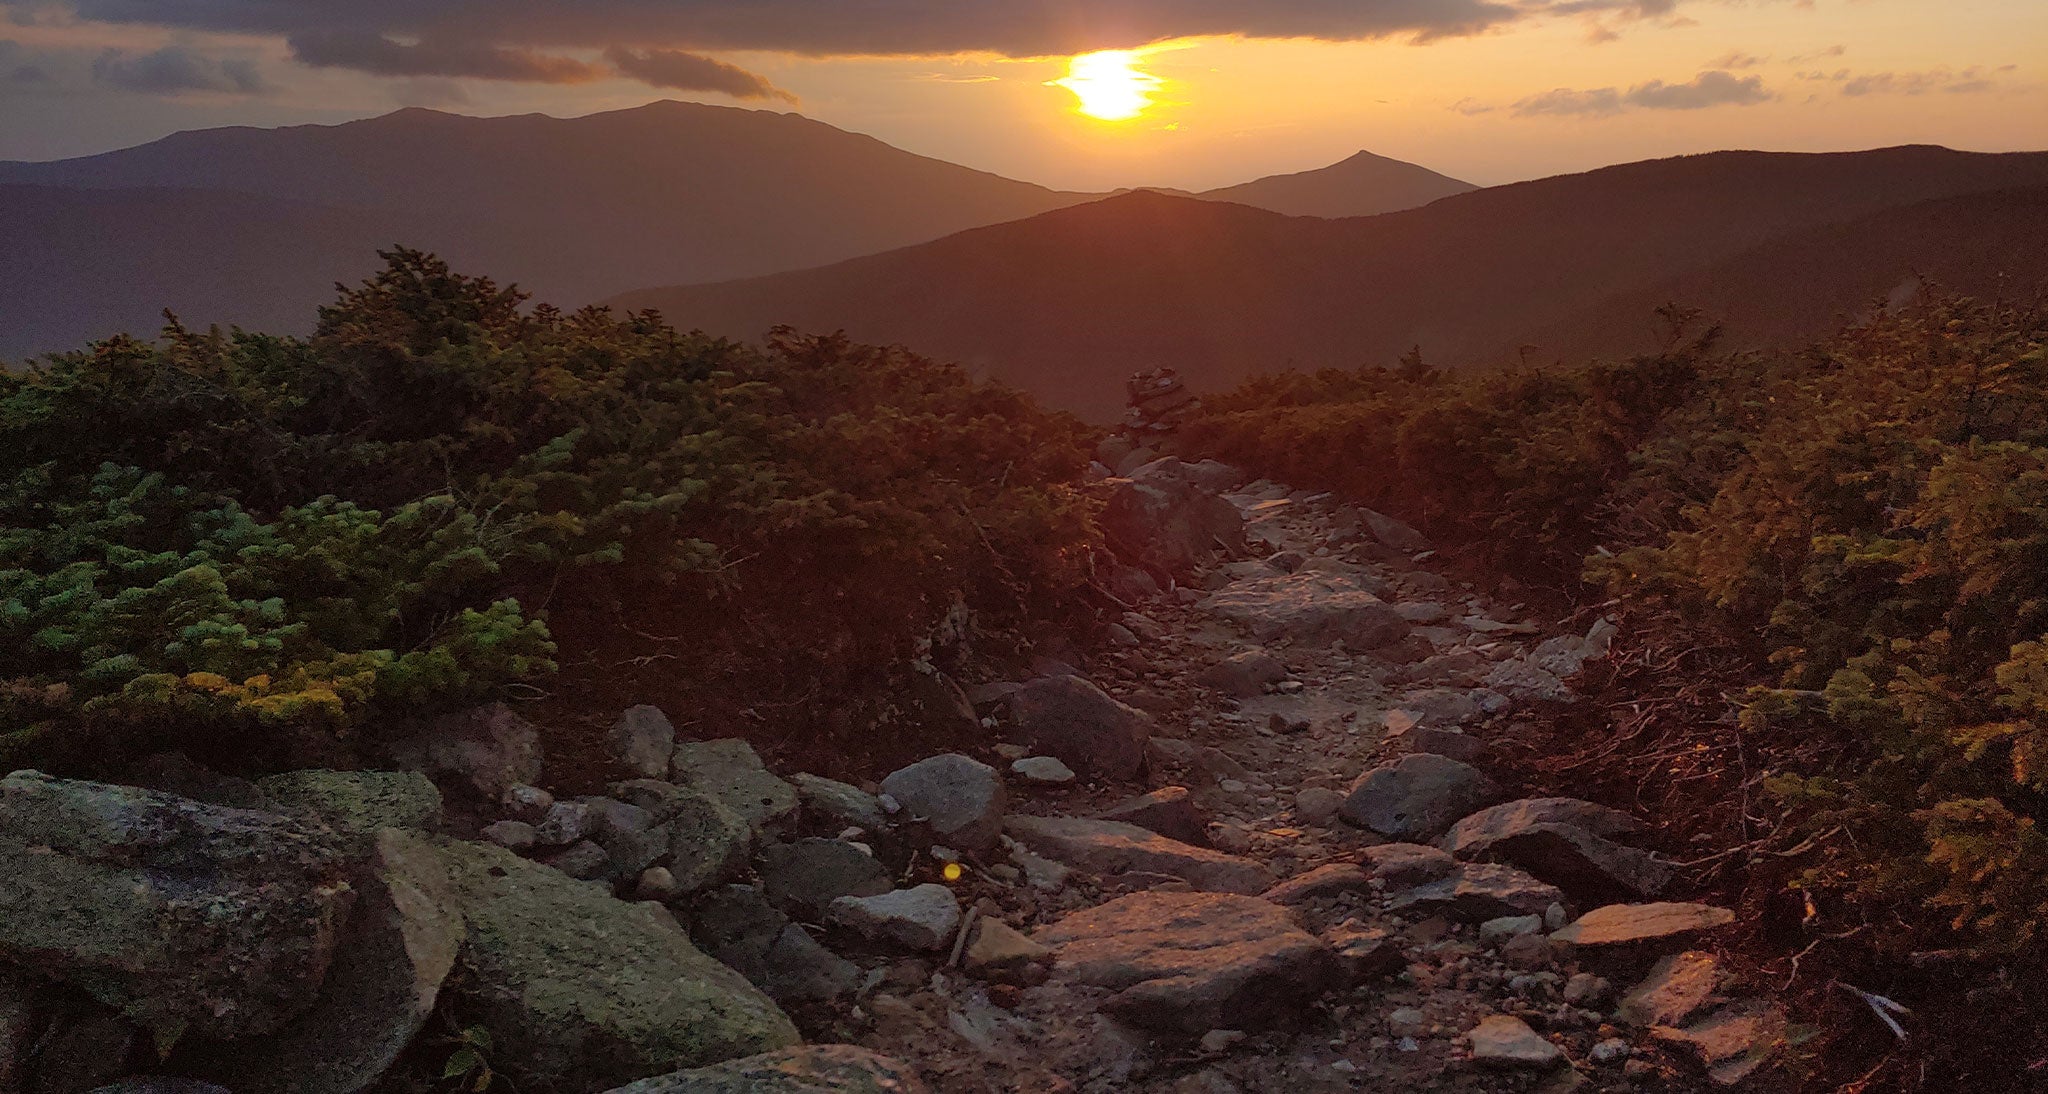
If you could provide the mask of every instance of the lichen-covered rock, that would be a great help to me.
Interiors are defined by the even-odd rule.
[[[843,896],[874,896],[894,889],[891,872],[871,855],[847,841],[807,837],[794,843],[769,845],[760,855],[759,872],[765,894],[776,905],[795,908],[815,921],[833,902]]]
[[[886,1057],[849,1045],[809,1045],[644,1080],[613,1090],[607,1094],[926,1094],[927,1088],[913,1068]]]
[[[417,771],[348,771],[300,770],[267,777],[258,781],[256,786],[282,811],[303,810],[314,814],[342,835],[371,836],[380,829],[391,828],[431,831],[440,825],[443,803],[439,788]]]
[[[486,844],[458,843],[446,851],[468,932],[451,990],[459,991],[461,1006],[494,1036],[493,1065],[521,1083],[573,1093],[603,1090],[644,1076],[713,1063],[796,1044],[800,1035],[779,1008],[739,974],[699,952],[669,914],[653,904],[627,903]]]
[[[1007,791],[999,774],[991,767],[964,755],[944,754],[919,761],[890,774],[881,782],[883,792],[899,802],[908,817],[922,819],[933,837],[951,846],[977,854],[992,849],[1001,831],[1003,815],[1007,806]]]
[[[849,929],[868,939],[923,951],[938,951],[950,945],[960,924],[961,914],[957,896],[944,885],[929,883],[910,888],[871,896],[846,896],[834,900],[829,907],[829,917],[834,924]]]
[[[273,1031],[313,1004],[355,894],[348,880],[348,853],[332,830],[306,819],[213,805],[137,788],[59,779],[23,770],[0,780],[0,942],[0,960],[24,965],[121,1010],[142,1025],[209,1036],[248,1036]]]
[[[797,788],[801,809],[806,819],[821,821],[843,827],[851,826],[873,831],[885,827],[888,819],[876,796],[844,782],[805,773],[790,776],[790,782]]]
[[[665,830],[670,834],[671,870],[681,893],[694,892],[728,879],[744,867],[755,843],[755,832],[744,816],[727,806],[721,798],[693,788],[679,788],[679,793],[666,802]]]
[[[796,788],[768,771],[750,744],[737,738],[679,744],[673,753],[672,782],[708,793],[740,816],[757,831],[789,815],[798,807]]]
[[[438,781],[444,781],[488,803],[500,802],[514,786],[537,784],[540,779],[543,755],[539,729],[500,702],[437,719],[422,733],[388,746],[389,755],[401,768],[422,771]]]

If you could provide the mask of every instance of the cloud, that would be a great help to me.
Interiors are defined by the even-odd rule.
[[[1708,63],[1707,68],[1723,70],[1746,70],[1766,63],[1769,59],[1740,51],[1733,51]]]
[[[152,95],[174,95],[189,92],[215,92],[245,95],[262,94],[270,89],[252,61],[237,59],[215,60],[175,44],[142,55],[115,49],[106,50],[91,64],[94,81],[119,90]]]
[[[764,77],[711,57],[679,50],[657,50],[637,51],[613,46],[604,56],[620,73],[652,86],[691,91],[711,91],[742,99],[778,98],[794,104],[795,96],[776,87]]]
[[[579,60],[521,49],[453,42],[441,39],[404,43],[377,33],[336,30],[299,32],[287,38],[294,58],[308,65],[348,69],[386,76],[425,77],[461,77],[554,84],[586,83],[603,78],[606,70]]]
[[[1992,76],[2015,71],[2016,65],[2005,65],[1992,70],[1974,65],[1959,72],[1945,68],[1917,71],[1887,71],[1858,74],[1849,69],[1797,73],[1799,78],[1806,81],[1839,84],[1843,96],[1856,97],[1891,94],[1914,96],[1936,92],[1958,94],[1972,94],[2000,90],[2001,86]]]
[[[1687,83],[1671,84],[1658,79],[1633,86],[1624,92],[1617,88],[1580,89],[1560,88],[1523,98],[1510,108],[1518,116],[1608,116],[1632,109],[1689,110],[1728,105],[1755,105],[1775,98],[1758,76],[1737,77],[1725,71],[1706,71]]]

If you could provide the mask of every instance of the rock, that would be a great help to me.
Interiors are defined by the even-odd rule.
[[[1612,996],[1612,985],[1603,977],[1587,972],[1580,972],[1571,976],[1564,985],[1561,996],[1564,1002],[1581,1007],[1597,1007]]]
[[[1145,745],[1154,725],[1150,717],[1113,699],[1092,683],[1075,675],[1034,679],[1012,698],[1010,712],[1016,738],[1036,751],[1059,758],[1082,775],[1118,780],[1134,778],[1144,766]]]
[[[1072,914],[1035,934],[1036,940],[1057,950],[1057,973],[1079,982],[1117,992],[1103,1006],[1112,1016],[1139,1028],[1196,1036],[1215,1028],[1255,1029],[1286,1025],[1311,1007],[1324,989],[1337,985],[1340,974],[1327,945],[1295,926],[1287,910],[1253,897],[1225,894],[1143,892]]]
[[[1001,970],[1049,960],[1053,952],[998,919],[983,918],[976,921],[972,938],[963,954],[964,966],[971,970]]]
[[[1397,974],[1405,969],[1407,961],[1396,938],[1387,928],[1359,927],[1348,922],[1326,932],[1324,938],[1333,950],[1348,983],[1357,984]]]
[[[870,854],[850,843],[830,839],[808,838],[791,843],[770,845],[762,852],[759,868],[763,892],[775,905],[795,908],[807,917],[817,918],[837,899],[844,896],[874,896],[892,891],[893,884],[890,872]]]
[[[1632,1049],[1626,1040],[1619,1038],[1608,1038],[1593,1045],[1588,1052],[1588,1060],[1597,1065],[1607,1065],[1623,1060],[1631,1055]]]
[[[1208,846],[1207,822],[1186,787],[1168,786],[1118,802],[1099,814],[1099,819],[1134,825],[1174,840],[1196,846]]]
[[[1493,1015],[1483,1019],[1468,1035],[1474,1062],[1489,1066],[1537,1070],[1553,1067],[1563,1062],[1565,1057],[1561,1049],[1539,1035],[1521,1019],[1508,1015]]]
[[[1199,891],[1254,894],[1267,890],[1275,880],[1266,866],[1250,860],[1171,840],[1145,829],[1115,821],[1011,816],[1005,820],[1006,832],[1036,852],[1072,867],[1108,878],[1125,873],[1163,874],[1182,879]]]
[[[392,827],[374,833],[374,865],[357,881],[361,893],[314,1005],[278,1031],[227,1045],[222,1069],[209,1075],[240,1094],[352,1094],[374,1087],[427,1023],[464,938],[464,922],[446,864],[438,850],[420,838]]]
[[[1499,954],[1503,962],[1512,968],[1530,971],[1551,969],[1567,956],[1569,947],[1559,944],[1552,944],[1548,938],[1541,934],[1531,933],[1512,937],[1500,946]]]
[[[693,908],[693,936],[711,955],[781,1002],[826,1001],[852,992],[861,983],[860,969],[825,949],[802,928],[771,906],[757,888],[744,885],[727,885],[700,895]]]
[[[637,778],[613,783],[609,786],[608,791],[612,799],[644,810],[652,824],[659,824],[672,818],[681,807],[684,798],[695,796],[704,797],[703,792],[678,786],[663,779]]]
[[[1195,683],[1239,699],[1254,698],[1264,693],[1267,687],[1286,678],[1287,670],[1280,660],[1263,649],[1254,648],[1241,652],[1210,666],[1195,676]]]
[[[1392,645],[1409,635],[1409,625],[1393,608],[1361,585],[1358,577],[1305,568],[1297,573],[1237,582],[1209,596],[1197,606],[1203,610],[1236,623],[1261,642],[1284,638],[1300,645],[1325,645],[1340,641],[1352,650],[1372,650]]]
[[[1026,882],[1032,889],[1042,892],[1057,892],[1064,887],[1071,871],[1068,867],[1033,853],[1018,844],[1010,847],[1009,860],[1023,875]]]
[[[203,1037],[253,1036],[275,1030],[313,1004],[355,894],[348,880],[348,854],[331,831],[301,819],[197,802],[154,791],[54,778],[19,770],[0,785],[0,958],[72,986],[148,1027],[186,1029]]]
[[[788,780],[796,787],[802,812],[806,818],[815,818],[840,827],[857,827],[870,831],[878,831],[887,825],[887,817],[875,796],[849,784],[801,772]]]
[[[0,965],[0,1091],[15,1092],[27,1089],[30,1053],[39,1027],[38,1012],[47,1001],[39,985],[24,974]]]
[[[671,854],[672,834],[668,828],[648,828],[650,829],[613,831],[600,838],[599,845],[606,851],[609,861],[608,877],[623,881],[635,879]]]
[[[1113,563],[1104,568],[1102,580],[1103,587],[1119,600],[1128,604],[1139,604],[1159,595],[1162,589],[1157,579],[1144,569],[1119,563]]]
[[[154,1076],[130,1076],[108,1085],[97,1087],[90,1094],[233,1094],[227,1088],[203,1081],[183,1078]]]
[[[1476,768],[1449,758],[1427,754],[1412,754],[1370,770],[1354,783],[1339,813],[1345,820],[1395,840],[1434,837],[1457,820],[1498,796],[1497,786]]]
[[[557,801],[536,828],[536,840],[540,845],[550,847],[564,847],[585,840],[596,831],[596,823],[587,804],[580,801]]]
[[[1587,913],[1555,933],[1553,938],[1580,946],[1620,945],[1659,942],[1715,929],[1734,922],[1734,913],[1726,909],[1691,903],[1610,904]]]
[[[1386,1020],[1387,1033],[1393,1037],[1417,1037],[1426,1032],[1428,1023],[1426,1014],[1416,1007],[1399,1007],[1388,1013]]]
[[[1682,1026],[1720,1001],[1718,992],[1721,977],[1717,959],[1710,953],[1690,951],[1660,958],[1641,982],[1623,997],[1616,1011],[1616,1020],[1634,1026]]]
[[[825,1002],[853,993],[861,983],[862,973],[859,967],[826,949],[803,926],[793,923],[785,926],[771,941],[761,959],[762,977],[758,985],[773,998],[784,1003]]]
[[[301,770],[263,778],[255,784],[282,812],[303,811],[316,816],[340,834],[368,838],[383,827],[429,831],[440,825],[443,805],[441,794],[431,781],[418,772]]]
[[[961,754],[945,754],[924,759],[892,773],[881,782],[883,792],[897,801],[910,816],[922,818],[933,837],[978,855],[992,849],[1001,831],[1003,814],[1007,807],[1007,791],[994,768]]]
[[[1513,938],[1543,931],[1543,920],[1542,915],[1529,915],[1500,917],[1482,922],[1478,931],[1483,942],[1498,944]]]
[[[750,744],[740,739],[724,739],[678,744],[673,757],[673,783],[696,789],[711,796],[742,817],[755,832],[793,813],[799,801],[795,787],[769,773]]]
[[[1146,567],[1176,575],[1186,575],[1222,556],[1244,551],[1244,519],[1236,507],[1218,496],[1167,476],[1155,475],[1142,482],[1129,479],[1109,479],[1104,486],[1107,497],[1097,521],[1111,547],[1122,557]]]
[[[871,896],[846,896],[834,900],[829,907],[829,917],[832,922],[873,941],[888,943],[915,950],[934,952],[950,947],[959,928],[961,913],[957,898],[950,888],[929,882],[912,888]]]
[[[1478,811],[1458,821],[1439,842],[1440,847],[1460,857],[1470,857],[1493,841],[1535,825],[1558,824],[1577,827],[1597,836],[1609,838],[1625,838],[1641,834],[1647,828],[1643,822],[1624,812],[1579,799],[1554,797],[1516,800]]]
[[[439,718],[422,733],[389,746],[389,755],[403,769],[423,771],[431,778],[448,781],[483,802],[498,803],[513,786],[538,783],[542,768],[542,748],[538,729],[500,702]]]
[[[1523,660],[1515,659],[1498,663],[1490,671],[1483,682],[1486,687],[1522,701],[1561,702],[1571,698],[1572,692],[1557,676]]]
[[[732,970],[698,952],[668,913],[654,904],[625,902],[488,845],[457,843],[444,851],[466,920],[467,938],[449,986],[464,1014],[493,1036],[492,1066],[525,1087],[594,1092],[683,1064],[697,1065],[794,1045],[799,1033],[773,1002]]]
[[[1127,611],[1120,616],[1121,624],[1134,634],[1148,642],[1158,642],[1164,640],[1169,634],[1168,629],[1151,617],[1137,611]]]
[[[98,1010],[59,1019],[39,1042],[32,1094],[73,1094],[111,1083],[127,1072],[127,1063],[145,1037],[135,1025],[114,1014]]]
[[[552,807],[555,801],[553,794],[545,789],[525,784],[515,784],[501,795],[500,802],[511,818],[533,824],[538,824]]]
[[[251,781],[217,772],[180,752],[153,753],[131,767],[123,779],[122,783],[211,804],[265,811],[276,811],[276,804]]]
[[[591,836],[601,841],[604,837],[649,830],[654,824],[653,813],[641,807],[608,797],[586,796],[576,800],[587,808],[591,823]]]
[[[672,871],[665,867],[656,866],[644,870],[636,880],[633,889],[633,899],[665,903],[681,895],[683,891],[679,885]]]
[[[1109,465],[1119,477],[1125,477],[1159,458],[1155,451],[1147,447],[1140,446],[1133,449],[1117,460]]]
[[[1075,773],[1057,758],[1046,756],[1035,756],[1015,760],[1010,765],[1010,771],[1029,782],[1045,785],[1063,785],[1073,782],[1076,777]]]
[[[1406,915],[1441,914],[1462,922],[1477,923],[1506,916],[1539,915],[1552,902],[1562,898],[1559,890],[1511,867],[1492,864],[1460,864],[1446,877],[1391,894],[1387,910]]]
[[[610,744],[614,755],[623,766],[642,777],[653,779],[664,779],[669,773],[675,745],[675,730],[666,715],[655,706],[637,705],[625,710],[610,731]]]
[[[1530,824],[1461,845],[1460,858],[1509,863],[1557,886],[1585,903],[1656,896],[1663,892],[1671,878],[1671,868],[1649,852],[1607,840],[1575,826],[1560,824]]]
[[[1427,538],[1411,526],[1397,519],[1370,509],[1359,507],[1357,513],[1375,539],[1384,545],[1397,551],[1413,554],[1431,549]]]
[[[1344,893],[1369,893],[1371,878],[1361,867],[1345,863],[1330,863],[1281,882],[1265,892],[1262,898],[1280,905],[1295,905],[1314,900],[1334,898]]]
[[[928,1089],[910,1066],[850,1045],[808,1045],[642,1080],[612,1090],[606,1094],[927,1094]]]
[[[1309,787],[1298,791],[1295,796],[1295,816],[1303,823],[1317,825],[1327,824],[1336,819],[1345,796],[1331,789],[1319,787]]]
[[[594,842],[586,840],[571,845],[548,856],[543,860],[545,864],[576,880],[597,880],[606,877],[611,872],[611,859],[605,849]]]
[[[730,878],[745,866],[754,845],[754,830],[743,815],[726,805],[725,800],[701,789],[679,788],[679,793],[667,799],[666,829],[670,837],[671,868],[680,892],[693,893]]]
[[[1470,764],[1481,758],[1487,751],[1485,743],[1478,738],[1453,729],[1439,729],[1416,726],[1398,734],[1389,734],[1384,740],[1391,750],[1403,754],[1433,754]]]
[[[521,821],[505,820],[494,822],[480,832],[484,840],[516,853],[527,853],[538,845],[538,835],[535,826]]]
[[[1402,696],[1398,707],[1388,712],[1384,722],[1390,734],[1403,733],[1414,727],[1448,729],[1480,721],[1488,712],[1485,700],[1470,689],[1456,688],[1430,688],[1408,693]]]
[[[1724,1009],[1684,1027],[1656,1026],[1649,1030],[1652,1039],[1693,1060],[1717,1085],[1737,1086],[1766,1063],[1785,1032],[1785,1016],[1774,1007],[1762,1003]]]
[[[1383,881],[1389,891],[1406,889],[1445,878],[1458,871],[1459,863],[1449,854],[1435,847],[1409,843],[1392,843],[1366,848],[1362,853],[1363,864],[1372,876]]]

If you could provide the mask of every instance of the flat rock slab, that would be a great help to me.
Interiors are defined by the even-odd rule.
[[[1427,845],[1408,843],[1392,843],[1366,848],[1361,855],[1362,864],[1371,876],[1382,880],[1390,890],[1406,889],[1447,877],[1459,870],[1459,862],[1445,851]]]
[[[832,902],[829,909],[830,921],[873,941],[888,943],[919,951],[938,951],[950,947],[959,928],[962,913],[956,895],[943,884],[929,883],[906,889],[871,896],[845,896]]]
[[[1482,809],[1457,821],[1438,843],[1440,847],[1464,858],[1482,850],[1492,841],[1536,825],[1559,824],[1574,826],[1595,835],[1611,839],[1627,838],[1645,832],[1647,825],[1630,814],[1581,799],[1553,797],[1521,799]]]
[[[443,803],[440,792],[431,781],[418,772],[301,770],[271,776],[258,781],[257,787],[283,811],[310,812],[341,834],[367,838],[383,827],[429,831],[441,823]]]
[[[777,906],[793,906],[809,917],[819,917],[832,902],[843,896],[876,896],[894,889],[891,872],[871,855],[849,842],[818,838],[804,838],[793,843],[771,845],[762,851],[758,867],[764,893]]]
[[[1251,895],[1265,892],[1275,881],[1270,869],[1251,860],[1168,839],[1146,829],[1120,822],[1079,818],[1007,817],[1004,828],[1012,837],[1039,854],[1070,867],[1106,877],[1128,873],[1160,874],[1178,877],[1197,890]]]
[[[1566,1056],[1561,1049],[1538,1034],[1520,1018],[1499,1014],[1486,1017],[1467,1035],[1474,1062],[1493,1067],[1538,1070],[1553,1067],[1563,1062]]]
[[[1122,1021],[1141,1028],[1193,1036],[1218,1028],[1246,1029],[1286,1024],[1309,1006],[1340,977],[1334,955],[1325,943],[1297,927],[1287,910],[1258,898],[1231,894],[1146,892],[1131,895],[1073,914],[1035,934],[1035,940],[1056,950],[1058,974],[1115,992],[1103,1009]]]
[[[1458,865],[1446,876],[1390,895],[1388,911],[1411,916],[1438,914],[1463,922],[1476,924],[1507,916],[1541,915],[1554,903],[1563,903],[1564,895],[1560,890],[1513,867],[1496,864],[1472,863]]]
[[[1392,839],[1424,839],[1436,836],[1462,817],[1500,796],[1498,787],[1475,767],[1446,757],[1423,753],[1404,756],[1362,774],[1352,787],[1339,813],[1345,820]]]
[[[1639,1027],[1662,1026],[1682,1026],[1719,1001],[1720,971],[1716,958],[1710,953],[1690,951],[1661,958],[1641,982],[1622,998],[1615,1015],[1619,1021]]]
[[[1306,569],[1294,573],[1239,581],[1199,602],[1198,608],[1242,626],[1255,639],[1263,642],[1283,638],[1299,644],[1328,644],[1342,640],[1350,649],[1371,650],[1391,645],[1408,636],[1411,627],[1393,607],[1372,593],[1353,575]]]
[[[913,1068],[893,1059],[849,1045],[807,1045],[638,1081],[615,1089],[606,1094],[925,1094],[928,1090]]]
[[[1585,905],[1606,901],[1654,898],[1667,889],[1673,873],[1669,865],[1648,851],[1620,844],[1569,824],[1527,824],[1478,842],[1468,842],[1459,857],[1509,863],[1558,886]]]
[[[1168,786],[1123,800],[1104,810],[1098,818],[1137,826],[1182,843],[1205,847],[1209,844],[1206,819],[1193,801],[1191,792],[1184,786]]]
[[[1768,1062],[1782,1039],[1787,1024],[1783,1013],[1765,1003],[1727,1008],[1681,1028],[1662,1026],[1650,1028],[1650,1037],[1689,1058],[1721,1086],[1737,1086]]]
[[[1330,863],[1283,881],[1265,892],[1263,898],[1276,904],[1293,905],[1319,899],[1330,899],[1345,893],[1366,893],[1371,891],[1371,876],[1361,867],[1346,863]]]
[[[1732,923],[1735,917],[1732,911],[1702,904],[1660,903],[1611,905],[1593,910],[1556,932],[1552,938],[1581,946],[1620,945],[1657,942],[1715,929]]]

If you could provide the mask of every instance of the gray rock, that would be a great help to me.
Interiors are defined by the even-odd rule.
[[[1374,538],[1384,545],[1397,551],[1413,554],[1431,549],[1427,538],[1411,526],[1397,519],[1377,511],[1360,507],[1356,511]]]
[[[1492,944],[1498,944],[1516,937],[1541,932],[1545,924],[1541,915],[1524,915],[1499,917],[1482,922],[1479,926],[1479,934],[1482,941]]]
[[[1209,846],[1207,822],[1187,787],[1169,786],[1119,801],[1099,814],[1099,819],[1134,825],[1162,835],[1169,839],[1200,847]]]
[[[1355,782],[1339,813],[1345,820],[1393,839],[1432,838],[1460,818],[1499,796],[1498,787],[1477,769],[1455,760],[1430,754],[1410,754],[1365,773]]]
[[[1342,973],[1327,944],[1297,927],[1285,909],[1254,897],[1227,894],[1146,892],[1133,894],[1070,915],[1034,934],[1034,940],[1057,951],[1056,975],[1116,993],[1103,1006],[1115,1018],[1141,1028],[1194,1036],[1216,1028],[1254,1029],[1286,1025],[1312,1007],[1323,989],[1337,986]]]
[[[506,790],[499,800],[510,818],[537,825],[552,807],[555,801],[554,795],[545,789],[525,784],[515,784]]]
[[[653,824],[660,824],[674,817],[681,807],[684,799],[703,796],[701,791],[683,788],[662,779],[640,778],[613,783],[607,789],[612,798],[645,810]]]
[[[1065,785],[1073,782],[1077,776],[1068,766],[1056,758],[1047,756],[1032,756],[1013,761],[1010,766],[1011,772],[1028,782],[1044,785]]]
[[[1664,957],[1654,965],[1644,979],[1622,998],[1616,1010],[1616,1017],[1622,1023],[1640,1027],[1685,1025],[1720,1002],[1721,973],[1717,959],[1710,953],[1689,951]]]
[[[635,879],[648,869],[670,856],[673,839],[673,833],[665,827],[636,830],[610,830],[597,841],[606,852],[610,864],[606,876],[623,880]]]
[[[1389,890],[1402,890],[1448,877],[1458,870],[1459,864],[1451,855],[1437,848],[1419,844],[1393,843],[1366,848],[1362,854],[1363,863],[1372,876],[1383,881]]]
[[[464,923],[442,854],[423,840],[394,828],[374,834],[374,864],[357,882],[360,895],[314,1005],[278,1031],[228,1045],[221,1070],[209,1075],[241,1094],[356,1094],[375,1085],[428,1021],[464,938]]]
[[[1133,779],[1143,768],[1146,742],[1154,725],[1150,717],[1113,699],[1089,681],[1074,675],[1032,680],[1011,699],[1010,712],[1016,738],[1038,752],[1057,757],[1082,775],[1113,779]]]
[[[312,1005],[355,894],[348,880],[349,854],[330,830],[306,820],[197,802],[153,791],[68,780],[20,770],[0,783],[0,957],[74,987],[146,1025],[218,1037],[252,1036],[273,1031]]]
[[[1664,902],[1644,904],[1617,904],[1594,909],[1555,933],[1554,939],[1580,946],[1631,945],[1659,943],[1717,929],[1734,922],[1734,913],[1726,909],[1701,904]]]
[[[1244,519],[1236,507],[1215,494],[1167,476],[1154,475],[1143,481],[1111,479],[1105,485],[1107,499],[1097,521],[1112,548],[1122,557],[1153,569],[1177,575],[1188,575],[1221,555],[1240,553],[1244,548]]]
[[[894,772],[881,782],[883,792],[896,800],[911,817],[922,817],[932,835],[947,844],[977,854],[991,850],[1001,830],[1003,812],[1007,806],[1007,792],[996,770],[965,755],[947,754],[924,759]]]
[[[681,895],[682,891],[672,871],[665,867],[658,866],[645,869],[634,882],[633,899],[665,903]]]
[[[1398,754],[1434,754],[1469,764],[1475,763],[1487,753],[1486,743],[1477,737],[1452,729],[1440,729],[1416,726],[1399,733],[1391,733],[1384,739],[1388,749]]]
[[[1296,573],[1236,582],[1204,599],[1198,606],[1203,610],[1241,625],[1256,640],[1264,642],[1283,638],[1301,645],[1325,645],[1340,641],[1353,650],[1372,650],[1390,646],[1408,636],[1411,626],[1388,604],[1366,588],[1363,576],[1305,567]]]
[[[1516,659],[1501,662],[1493,667],[1483,681],[1486,687],[1518,700],[1529,701],[1558,702],[1570,699],[1573,693],[1557,676],[1524,660]]]
[[[546,857],[543,862],[576,880],[597,880],[607,877],[612,871],[610,856],[602,846],[586,840],[571,845]]]
[[[542,768],[542,748],[538,729],[500,702],[438,719],[422,733],[389,746],[390,757],[402,768],[422,771],[438,781],[447,781],[484,802],[497,803],[514,785],[538,783]]]
[[[441,823],[443,801],[439,790],[420,772],[302,770],[266,777],[255,784],[282,812],[303,811],[314,815],[341,834],[367,838],[383,827],[431,831]]]
[[[878,831],[887,825],[887,817],[875,796],[848,784],[814,775],[801,773],[791,777],[789,781],[796,787],[802,811],[806,818],[815,818],[839,827],[857,827],[870,831]]]
[[[850,1045],[809,1045],[642,1080],[614,1090],[607,1094],[926,1094],[928,1089],[911,1067]]]
[[[1346,893],[1369,893],[1371,878],[1361,867],[1346,863],[1330,863],[1284,881],[1265,892],[1263,898],[1276,904],[1293,905],[1320,899],[1330,899]]]
[[[588,804],[581,801],[557,801],[548,811],[541,823],[536,826],[536,839],[539,845],[550,847],[562,847],[586,840],[597,831],[597,823]]]
[[[1582,799],[1554,797],[1516,800],[1478,811],[1460,820],[1439,842],[1439,846],[1461,857],[1483,848],[1490,842],[1533,825],[1560,824],[1578,827],[1594,835],[1609,838],[1628,838],[1646,831],[1646,824],[1629,814]]]
[[[608,797],[588,796],[576,800],[587,809],[590,822],[589,834],[594,838],[602,839],[607,836],[649,830],[655,823],[652,812],[639,806]]]
[[[1493,1015],[1484,1019],[1468,1034],[1473,1060],[1479,1064],[1503,1068],[1540,1070],[1557,1066],[1565,1060],[1564,1051],[1539,1035],[1519,1018],[1508,1015]]]
[[[670,833],[671,869],[681,892],[692,893],[726,880],[744,868],[755,844],[755,832],[743,815],[728,807],[721,798],[699,790],[679,788],[680,792],[669,799],[665,829]]]
[[[526,853],[538,845],[538,835],[534,825],[514,820],[501,820],[486,826],[481,833],[484,840],[516,853]]]
[[[1509,863],[1556,885],[1585,904],[1658,896],[1672,879],[1671,867],[1647,851],[1616,843],[1569,824],[1525,824],[1482,840],[1462,842],[1460,856],[1468,859]]]
[[[1076,818],[1012,816],[1004,821],[1008,835],[1038,853],[1068,866],[1107,878],[1127,873],[1164,875],[1182,879],[1196,890],[1244,894],[1262,893],[1275,882],[1267,866],[1244,858],[1171,840],[1145,829],[1119,822]]]
[[[809,918],[819,917],[837,899],[844,896],[876,896],[894,889],[891,873],[871,855],[850,843],[832,839],[806,838],[793,843],[768,845],[760,855],[759,870],[764,894],[778,906],[794,908]]]
[[[741,739],[723,739],[677,745],[673,760],[673,780],[677,785],[695,788],[712,795],[748,822],[757,831],[791,814],[798,805],[797,789],[768,772],[751,746]]]
[[[446,852],[468,932],[450,987],[463,1013],[492,1033],[493,1066],[524,1088],[593,1092],[682,1066],[696,1066],[795,1045],[800,1035],[774,1003],[732,970],[698,952],[668,912],[653,904],[624,902],[486,844],[455,844]]]
[[[961,913],[957,897],[949,887],[934,883],[872,896],[845,896],[833,901],[828,909],[831,922],[871,940],[923,951],[939,951],[950,946],[959,928]]]
[[[1558,889],[1511,867],[1494,864],[1457,864],[1450,875],[1390,894],[1387,909],[1397,914],[1416,915],[1441,914],[1464,923],[1479,923],[1506,916],[1540,915],[1549,904],[1563,898]]]
[[[1253,648],[1231,656],[1205,669],[1194,678],[1196,683],[1239,699],[1254,698],[1264,693],[1267,687],[1286,678],[1287,671],[1281,660],[1264,650]]]
[[[657,779],[666,777],[669,772],[675,741],[675,729],[662,711],[650,705],[639,705],[627,709],[611,729],[610,742],[615,757],[628,769],[643,777]]]
[[[1295,796],[1295,815],[1302,823],[1313,825],[1325,825],[1336,819],[1345,796],[1330,789],[1318,787],[1309,787],[1298,791]]]

